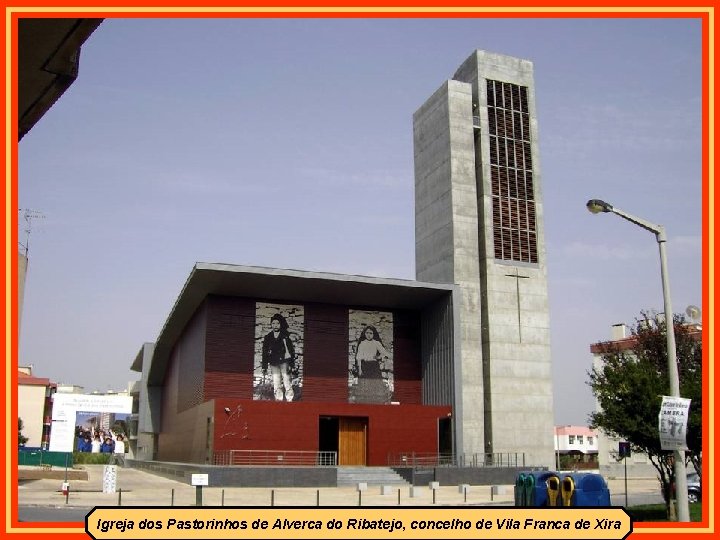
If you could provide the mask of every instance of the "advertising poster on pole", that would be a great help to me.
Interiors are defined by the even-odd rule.
[[[663,396],[661,408],[659,416],[659,434],[662,450],[687,450],[686,439],[687,426],[689,415],[690,399],[668,396]]]

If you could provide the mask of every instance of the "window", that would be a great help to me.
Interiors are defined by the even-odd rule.
[[[593,445],[593,440],[594,442],[593,436],[588,436],[587,439],[588,445]]]
[[[573,435],[569,435],[568,438],[568,443],[571,445],[575,444],[575,436]]]
[[[577,438],[578,444],[582,445],[583,443],[583,439],[584,439],[583,435],[578,435]]]

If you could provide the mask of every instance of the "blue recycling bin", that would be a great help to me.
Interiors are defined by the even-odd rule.
[[[515,506],[542,507],[549,505],[548,480],[551,480],[551,492],[554,487],[552,479],[560,477],[559,473],[552,471],[528,471],[519,474],[516,480],[515,487]]]
[[[590,473],[573,474],[575,485],[575,491],[573,501],[573,506],[611,506],[609,489],[605,480],[600,474]]]

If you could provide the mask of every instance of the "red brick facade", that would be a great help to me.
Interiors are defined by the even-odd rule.
[[[229,450],[285,450],[320,451],[321,418],[356,418],[367,423],[367,465],[386,465],[389,455],[412,452],[421,453],[438,453],[438,422],[448,417],[451,411],[450,403],[444,406],[423,406],[421,389],[420,314],[412,311],[393,311],[393,341],[394,401],[400,404],[354,404],[348,402],[348,306],[304,303],[304,350],[302,399],[293,403],[253,400],[253,379],[256,299],[210,295],[197,310],[173,348],[164,385],[158,459],[197,462],[212,462],[215,454]]]

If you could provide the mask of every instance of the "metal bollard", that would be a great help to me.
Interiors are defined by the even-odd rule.
[[[433,494],[433,504],[437,503],[436,502],[436,489],[434,489],[432,490]]]
[[[464,501],[466,504],[467,500],[467,487],[465,486],[463,490],[464,492]]]
[[[320,491],[319,488],[316,492],[316,506],[320,507]]]
[[[275,498],[275,494],[274,490],[275,489],[271,490],[271,506],[274,506],[275,504],[274,502]]]
[[[398,505],[402,504],[401,503],[401,490],[402,489],[398,488]]]
[[[174,489],[175,488],[171,489],[171,507],[174,506]]]
[[[358,506],[362,506],[362,491],[358,491]]]
[[[118,506],[122,506],[122,490],[121,487],[118,491]]]
[[[224,506],[225,494],[224,488],[221,493],[221,506]]]

